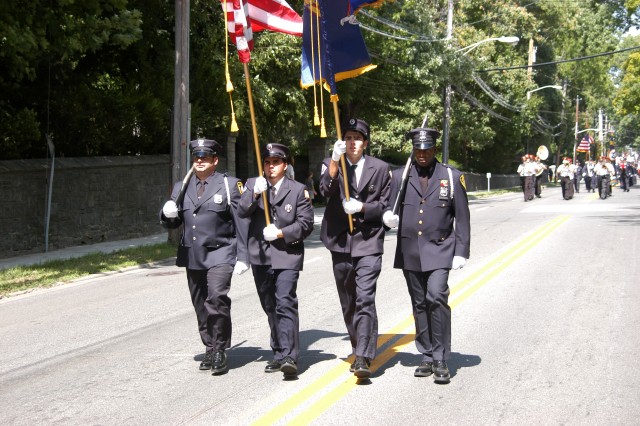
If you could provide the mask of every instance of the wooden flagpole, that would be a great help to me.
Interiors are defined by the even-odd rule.
[[[254,144],[256,158],[258,166],[259,176],[263,176],[263,170],[256,122],[251,87],[249,67],[247,63],[243,63],[246,82],[250,113],[252,125]],[[269,215],[266,191],[265,190],[262,194],[266,224],[267,226],[271,224]]]
[[[332,94],[331,101],[333,105],[335,123],[338,139],[342,139],[342,135],[340,121],[339,112],[337,103],[338,99],[337,95],[333,96]],[[349,188],[349,184],[346,169],[346,164],[345,155],[343,154],[340,160],[343,176],[344,189],[346,201],[350,201]],[[348,214],[349,230],[353,233],[353,219],[351,214]]]

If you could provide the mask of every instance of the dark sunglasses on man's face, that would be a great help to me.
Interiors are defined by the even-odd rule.
[[[202,151],[197,151],[192,154],[192,156],[195,160],[197,158],[206,159],[210,159],[214,157],[214,155],[210,153]]]

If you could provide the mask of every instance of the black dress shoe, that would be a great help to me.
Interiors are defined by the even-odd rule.
[[[264,371],[267,373],[279,372],[281,370],[282,362],[279,360],[273,360],[266,364]]]
[[[212,367],[213,355],[213,351],[209,351],[205,353],[205,356],[199,367],[200,370],[210,370]]]
[[[284,375],[286,377],[295,377],[297,374],[297,367],[296,362],[290,357],[288,356],[283,359],[280,370]]]
[[[450,379],[450,373],[446,363],[446,361],[440,360],[434,360],[433,365],[434,381],[437,383],[449,383]]]
[[[352,373],[356,372],[355,371],[355,360],[350,366],[349,371]]]
[[[414,373],[415,378],[416,377],[426,377],[430,376],[433,372],[433,362],[427,361],[423,361],[416,369]]]
[[[211,367],[213,375],[223,374],[228,371],[227,358],[225,353],[222,349],[213,353],[212,367]]]
[[[364,357],[357,356],[354,365],[354,375],[361,379],[369,378],[371,374],[370,366],[369,365],[369,361]]]

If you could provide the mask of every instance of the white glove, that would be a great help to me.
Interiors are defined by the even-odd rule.
[[[177,204],[172,200],[168,200],[164,205],[162,210],[165,217],[168,218],[174,218],[178,217],[178,209]]]
[[[363,207],[363,203],[355,199],[350,199],[349,201],[343,200],[343,208],[346,214],[353,214],[357,213],[361,211]]]
[[[464,257],[458,256],[454,256],[453,258],[452,265],[452,269],[455,270],[461,269],[465,266],[466,262],[466,260]]]
[[[338,162],[336,161],[340,161],[341,156],[346,153],[346,144],[343,140],[339,140],[335,142],[332,154],[332,160]]]
[[[272,241],[277,239],[280,231],[274,224],[269,225],[263,229],[263,235],[265,240],[268,241]]]
[[[265,177],[260,176],[256,179],[253,191],[255,195],[258,195],[262,193],[267,190],[268,186],[267,181]]]
[[[233,273],[236,275],[241,275],[249,269],[249,268],[245,263],[241,261],[237,261],[234,267],[234,269]]]
[[[396,228],[399,224],[399,217],[397,214],[393,214],[392,211],[388,210],[383,215],[383,222],[387,227],[392,228]]]

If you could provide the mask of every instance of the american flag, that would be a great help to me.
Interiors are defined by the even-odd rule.
[[[575,150],[578,152],[589,152],[590,150],[590,146],[594,141],[592,137],[588,134],[585,134],[585,135],[580,142],[579,147]]]
[[[226,16],[227,28],[232,42],[236,44],[240,62],[247,63],[251,60],[250,53],[253,49],[253,31],[269,30],[298,36],[302,36],[302,19],[285,0],[220,0]]]

